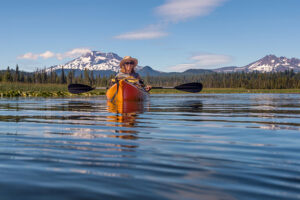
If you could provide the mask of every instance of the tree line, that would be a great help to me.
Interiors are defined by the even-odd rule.
[[[5,70],[0,71],[0,82],[22,83],[43,84],[64,84],[79,83],[91,85],[108,85],[109,81],[111,80],[112,76],[109,77],[105,76],[101,77],[100,75],[96,76],[94,75],[93,71],[85,70],[77,76],[75,76],[75,71],[71,70],[67,74],[63,68],[59,74],[57,72],[53,71],[40,70],[38,69],[34,72],[29,73],[29,72],[20,71],[18,66],[18,64],[14,70],[9,67]]]
[[[185,83],[192,82],[202,82],[204,87],[209,88],[236,88],[259,89],[289,89],[296,88],[300,89],[300,73],[295,73],[292,69],[291,71],[266,73],[253,72],[249,73],[242,72],[228,73],[214,73],[192,74],[183,75],[155,76],[156,77],[148,76],[143,77],[145,83],[155,86],[174,86]],[[8,66],[6,70],[0,71],[0,82],[22,83],[43,84],[51,83],[52,84],[63,84],[80,83],[99,86],[107,86],[113,76],[99,76],[94,75],[93,71],[85,70],[79,75],[75,76],[75,72],[73,69],[66,74],[63,67],[59,75],[54,71],[46,72],[46,70],[37,70],[31,73],[22,71],[20,71],[18,65],[17,65],[15,69],[10,69]]]
[[[254,72],[247,73],[243,72],[225,73],[213,73],[197,74],[181,75],[177,75],[169,77],[147,77],[146,79],[149,84],[163,86],[173,86],[189,82],[201,82],[205,88],[235,88],[258,89],[300,89],[300,73],[295,73],[292,69],[291,71],[279,72],[266,73]]]

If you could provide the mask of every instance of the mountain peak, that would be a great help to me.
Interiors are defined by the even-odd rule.
[[[92,70],[98,70],[96,71],[104,70],[108,70],[116,72],[120,71],[119,70],[119,65],[122,58],[116,54],[111,52],[107,53],[105,53],[98,51],[92,51],[70,61],[65,64],[52,67],[52,70],[60,69],[63,67],[64,69],[85,70],[85,69]]]
[[[290,59],[283,56],[279,57],[278,57],[274,55],[270,54],[244,67],[245,71],[249,72],[253,71],[266,72],[279,72],[289,70],[294,70],[295,72],[299,72],[300,70],[300,59],[292,58]]]
[[[272,54],[268,54],[270,55],[267,55],[261,59],[277,59],[276,55]]]
[[[262,72],[283,72],[287,70],[292,70],[295,72],[300,72],[300,59],[294,58],[288,58],[283,56],[277,57],[277,56],[273,54],[269,54],[258,60],[247,65],[243,67],[226,67],[220,68],[213,70],[216,72],[226,73],[235,72],[243,72],[241,71],[248,72],[255,72],[253,71]]]

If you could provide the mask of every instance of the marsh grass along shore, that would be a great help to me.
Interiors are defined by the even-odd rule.
[[[75,95],[68,92],[67,87],[67,85],[61,84],[36,84],[16,83],[1,83],[0,86],[0,97],[64,97],[79,96],[79,95]],[[106,94],[104,90],[96,90],[88,93],[84,93],[80,94],[82,96],[102,95]]]
[[[0,83],[0,97],[61,97],[84,96],[88,96],[105,95],[106,90],[94,90],[90,92],[79,94],[81,95],[76,95],[69,93],[67,89],[67,85],[63,84],[36,84],[14,83]],[[234,88],[204,88],[200,93],[300,93],[300,89],[256,89]],[[151,91],[151,94],[177,93],[186,93],[184,92],[173,89],[156,89]]]

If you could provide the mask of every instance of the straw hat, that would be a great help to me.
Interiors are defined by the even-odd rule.
[[[125,56],[120,62],[120,67],[121,67],[127,62],[133,61],[134,63],[134,67],[136,67],[138,63],[138,60],[135,58],[130,57],[132,56]]]

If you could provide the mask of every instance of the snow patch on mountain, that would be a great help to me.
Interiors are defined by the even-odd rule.
[[[274,71],[274,68],[276,68],[270,65],[262,65],[256,64],[248,68],[250,71],[258,71],[269,72]]]

